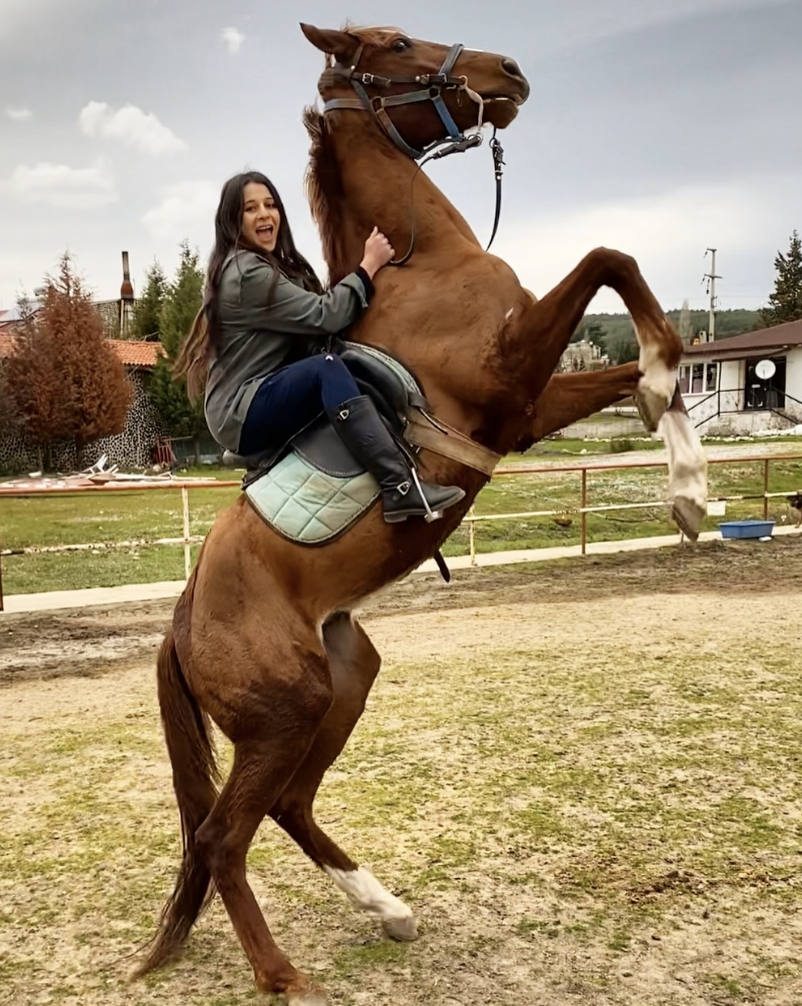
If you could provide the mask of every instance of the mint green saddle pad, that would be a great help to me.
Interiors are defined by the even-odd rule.
[[[292,450],[267,473],[244,490],[250,502],[267,523],[285,537],[297,542],[311,545],[323,543],[339,535],[358,519],[379,495],[379,487],[373,476],[366,472],[352,477],[338,477],[320,471]]]
[[[267,523],[284,537],[303,544],[314,545],[322,544],[338,536],[354,524],[379,496],[379,487],[373,476],[366,472],[353,476],[340,477],[323,472],[292,450],[265,474],[244,489],[250,503]],[[411,393],[419,393],[419,388],[410,374],[395,360],[378,350],[361,345],[357,347],[388,366],[403,382]]]

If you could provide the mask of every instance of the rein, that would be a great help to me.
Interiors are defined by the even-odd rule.
[[[357,98],[334,98],[324,103],[323,113],[345,108],[366,111],[402,152],[419,163],[410,183],[410,245],[404,256],[388,263],[395,266],[403,265],[411,258],[415,244],[414,183],[422,167],[431,160],[436,160],[453,153],[463,152],[482,144],[483,138],[479,131],[468,134],[460,132],[442,97],[444,90],[461,90],[479,105],[477,128],[481,129],[484,106],[482,97],[469,87],[467,77],[453,75],[451,71],[465,46],[457,42],[450,49],[437,74],[420,74],[410,78],[387,78],[369,73],[358,73],[357,68],[364,46],[359,47],[349,68],[337,63],[323,72],[321,85],[347,79],[356,92]],[[406,142],[390,119],[387,109],[423,101],[432,102],[448,134],[419,150]],[[491,247],[499,226],[501,209],[503,166],[503,149],[494,129],[490,145],[493,158],[496,187],[496,200],[493,230],[485,251]],[[421,89],[398,95],[367,95],[366,86],[385,88],[400,84],[423,84]]]

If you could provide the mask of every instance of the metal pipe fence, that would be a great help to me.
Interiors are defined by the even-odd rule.
[[[3,609],[2,556],[21,555],[169,545],[183,545],[185,574],[188,579],[191,568],[191,545],[201,543],[206,535],[191,535],[190,489],[228,489],[241,485],[237,480],[187,481],[173,480],[168,482],[140,482],[122,485],[109,482],[104,484],[76,487],[67,485],[22,488],[0,484],[0,498],[22,498],[92,493],[106,495],[116,493],[151,491],[180,491],[183,536],[96,543],[36,546],[0,549],[0,613]],[[468,525],[468,547],[472,565],[476,564],[476,525],[485,522],[576,515],[580,516],[580,543],[582,556],[587,554],[587,514],[601,514],[667,506],[667,500],[657,500],[589,506],[589,474],[616,471],[663,468],[667,467],[667,460],[591,464],[561,465],[519,465],[497,468],[493,477],[575,473],[579,475],[580,506],[510,513],[476,514],[474,505],[462,521]],[[763,519],[768,517],[769,499],[792,495],[800,489],[799,484],[780,491],[768,492],[771,462],[801,461],[802,453],[708,459],[708,465],[760,464],[762,468],[762,493],[710,497],[708,502],[736,502],[763,500]]]

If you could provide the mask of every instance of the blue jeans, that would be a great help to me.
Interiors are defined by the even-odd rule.
[[[251,402],[241,433],[239,454],[252,455],[284,443],[315,419],[324,410],[335,411],[346,401],[358,397],[361,393],[354,379],[340,358],[320,353],[288,365],[265,379]]]

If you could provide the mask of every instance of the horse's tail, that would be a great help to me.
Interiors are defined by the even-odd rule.
[[[195,833],[211,811],[217,797],[218,770],[208,720],[191,693],[179,661],[172,628],[163,639],[157,662],[158,697],[166,743],[172,767],[174,788],[180,814],[183,848],[183,856],[174,892],[163,908],[157,933],[150,945],[148,955],[133,976],[138,977],[173,958],[186,940],[193,925],[215,893],[210,873],[197,848]]]

